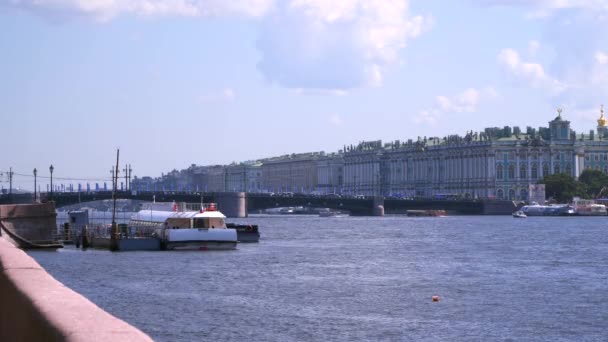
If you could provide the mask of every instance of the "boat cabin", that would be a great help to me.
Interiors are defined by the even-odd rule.
[[[191,212],[178,212],[164,211],[142,210],[131,218],[130,226],[139,227],[150,227],[170,229],[198,229],[221,228],[226,228],[225,217],[221,212],[217,211]]]

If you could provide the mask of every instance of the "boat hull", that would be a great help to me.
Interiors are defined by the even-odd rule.
[[[237,230],[237,236],[238,242],[259,242],[260,234],[258,229],[258,225],[250,225],[240,224],[228,223],[226,228],[231,228]]]
[[[198,250],[202,251],[211,250],[232,250],[236,249],[237,243],[236,241],[192,241],[188,242],[184,241],[185,242],[169,242],[165,243],[164,247],[166,250],[187,251]]]
[[[165,238],[163,241],[163,247],[167,250],[226,250],[235,249],[238,239],[236,230],[228,228],[215,228],[207,229],[202,228],[198,229],[167,229],[165,232]]]
[[[160,239],[154,238],[132,238],[128,239],[116,239],[116,250],[121,251],[157,251],[161,249],[161,243]],[[91,242],[90,247],[98,249],[112,249],[112,243],[110,237],[93,237],[90,242]]]

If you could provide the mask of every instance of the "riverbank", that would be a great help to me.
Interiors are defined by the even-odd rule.
[[[134,327],[106,312],[81,295],[73,291],[47,273],[36,261],[2,237],[0,237],[0,304],[0,341],[97,341],[101,342],[126,341],[152,341],[150,337]]]

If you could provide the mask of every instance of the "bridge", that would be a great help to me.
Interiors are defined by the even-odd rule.
[[[325,195],[293,194],[273,195],[264,193],[211,193],[187,192],[117,191],[117,198],[147,201],[166,202],[180,202],[197,203],[202,201],[206,203],[216,202],[220,205],[220,209],[230,216],[230,211],[228,207],[232,207],[234,200],[238,200],[240,194],[243,208],[236,211],[247,213],[271,208],[304,206],[309,207],[330,208],[349,212],[356,216],[379,216],[378,206],[382,206],[386,214],[405,214],[408,209],[428,209],[445,210],[451,214],[479,215],[484,214],[510,214],[516,207],[513,202],[487,199],[469,199],[447,200],[423,198],[407,199],[386,199],[382,197],[342,196],[331,194]],[[60,208],[68,205],[92,201],[112,199],[112,191],[99,191],[97,192],[67,192],[48,194],[43,192],[40,197],[44,200],[55,200],[56,207]],[[0,195],[0,204],[31,203],[33,198],[31,194]],[[222,202],[228,204],[222,207]],[[244,216],[240,214],[235,216]]]

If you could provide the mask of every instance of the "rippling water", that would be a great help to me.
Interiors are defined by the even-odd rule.
[[[236,251],[208,252],[130,252],[82,251],[68,248],[55,252],[29,252],[57,279],[90,299],[104,309],[136,326],[158,341],[479,341],[599,341],[608,339],[608,218],[527,218],[467,216],[436,218],[385,217],[381,218],[332,218],[274,216],[234,220],[259,224],[262,237],[260,244],[241,244]],[[440,295],[440,302],[431,302],[432,295]]]

